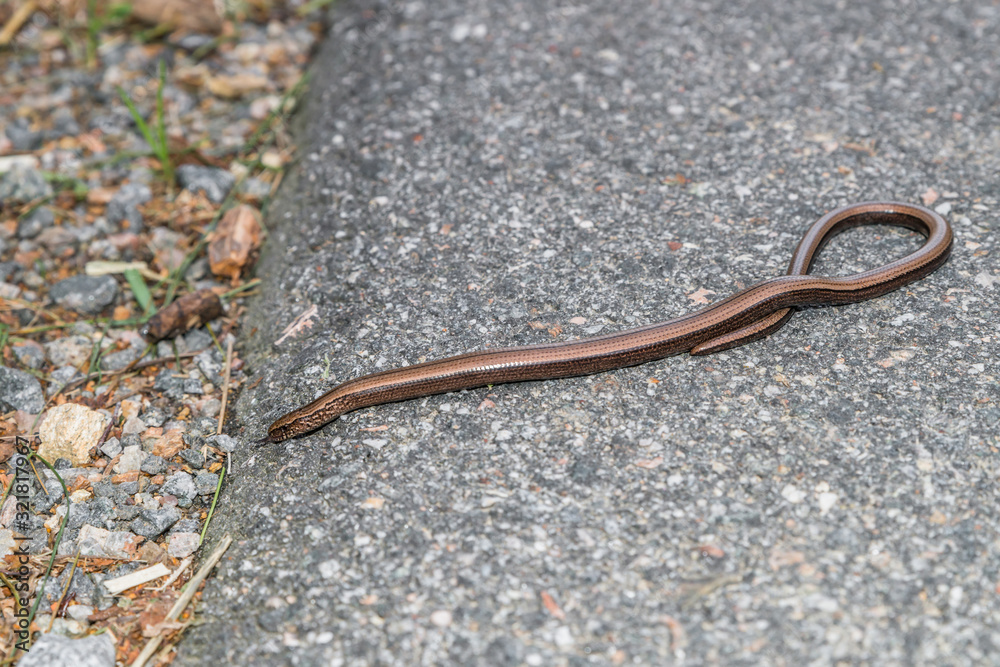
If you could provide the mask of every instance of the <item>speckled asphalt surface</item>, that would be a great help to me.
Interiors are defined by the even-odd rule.
[[[990,3],[632,2],[446,2],[338,6],[300,122],[301,161],[270,213],[271,235],[259,269],[266,282],[243,353],[260,382],[239,398],[235,435],[257,439],[271,420],[351,376],[478,348],[568,339],[667,319],[782,271],[800,235],[823,211],[880,197],[929,203],[953,223],[957,239],[949,264],[910,288],[859,305],[804,311],[771,338],[707,358],[679,357],[591,377],[501,386],[365,409],[298,441],[239,450],[211,534],[237,538],[205,592],[201,625],[188,631],[177,664],[400,665],[767,664],[1000,665],[1000,393],[996,360],[1000,310],[997,222],[1000,206],[1000,8]],[[916,235],[882,227],[844,234],[823,252],[814,273],[851,273],[883,263],[919,246]],[[319,310],[311,328],[277,343],[285,326],[313,305]]]

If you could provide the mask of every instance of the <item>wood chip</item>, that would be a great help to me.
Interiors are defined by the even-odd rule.
[[[118,190],[117,188],[105,187],[99,187],[88,190],[86,197],[87,204],[105,206],[110,203],[110,202]]]
[[[565,620],[565,614],[553,597],[547,591],[541,591],[540,596],[547,611],[555,618],[559,620]]]
[[[160,562],[158,564],[136,571],[126,575],[105,581],[104,585],[110,593],[117,594],[128,589],[154,580],[166,575],[170,574],[170,570]]]
[[[251,254],[259,247],[261,240],[261,225],[258,211],[252,207],[244,204],[231,209],[221,218],[208,247],[208,253],[210,268],[213,274],[234,279],[238,278],[241,272],[249,263]]]
[[[705,297],[710,294],[715,294],[716,292],[709,290],[705,288],[702,288],[686,296],[696,303],[701,304],[708,304],[709,300]]]
[[[195,32],[216,34],[222,30],[222,20],[215,8],[215,3],[202,0],[135,0],[132,4],[132,11],[131,16],[143,22],[154,25],[164,25],[191,30]]]
[[[28,0],[16,10],[9,20],[0,31],[0,46],[7,46],[35,11],[38,7],[36,0]]]
[[[210,289],[204,289],[183,296],[150,318],[140,332],[149,342],[157,342],[161,340],[173,338],[194,328],[200,327],[222,315],[224,311],[220,298]]]
[[[249,93],[255,93],[265,90],[269,83],[268,79],[262,76],[250,74],[235,74],[237,75],[209,77],[206,81],[206,86],[212,94],[222,98],[235,99]]]

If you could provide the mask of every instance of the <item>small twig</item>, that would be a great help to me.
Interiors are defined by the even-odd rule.
[[[257,278],[250,281],[242,285],[220,295],[220,299],[227,300],[231,299],[239,293],[252,289],[261,283],[261,279]]]
[[[225,420],[231,377],[231,370],[233,347],[233,338],[230,337],[227,341],[225,371],[220,414],[217,430],[217,434],[221,434],[223,430]]]
[[[221,558],[232,542],[232,538],[226,534],[222,539],[219,545],[199,570],[186,585],[185,589],[165,618],[163,622],[175,621],[191,601],[203,580],[205,579]],[[143,667],[156,651],[164,638],[162,634],[157,634],[148,642],[139,655],[132,663],[132,667]]]
[[[117,406],[112,414],[112,417],[108,425],[105,429],[95,446],[95,449],[99,449],[106,441],[113,427],[114,427],[117,416],[121,406]]]
[[[39,485],[45,492],[47,496],[50,495],[46,489],[43,481],[37,469],[34,464],[33,458],[29,455],[28,462],[33,471],[35,475],[36,480]]]
[[[138,363],[134,362],[125,368],[113,371],[103,371],[104,376],[118,375],[148,367],[178,360],[184,358],[190,358],[196,356],[210,347],[210,346],[199,350],[184,353],[169,357],[161,357]],[[94,373],[79,378],[68,383],[52,396],[75,388],[93,379],[97,378],[99,374]]]
[[[187,556],[164,582],[162,585],[152,590],[156,592],[164,590],[172,584],[191,564],[193,560],[193,556]]]
[[[173,651],[176,647],[176,643],[174,642],[164,646],[155,657],[152,664],[158,665],[162,665],[171,651]],[[181,628],[182,631],[189,624],[185,624],[184,628]]]
[[[208,348],[208,347],[195,351],[176,355],[172,357],[162,357],[139,363],[136,359],[123,369],[112,371],[106,371],[102,373],[90,374],[66,384],[47,398],[43,406],[43,410],[36,416],[29,431],[35,433],[40,420],[49,404],[59,395],[75,388],[93,379],[103,376],[116,376],[159,364],[196,356]]]
[[[13,39],[23,25],[37,9],[37,0],[29,0],[14,12],[14,13],[0,32],[0,47],[7,46]]]

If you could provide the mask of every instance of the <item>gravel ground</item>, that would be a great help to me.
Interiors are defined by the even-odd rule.
[[[707,358],[680,357],[585,378],[492,387],[362,410],[298,441],[240,451],[212,532],[237,537],[204,594],[201,624],[182,643],[177,664],[480,664],[484,665],[763,664],[1000,665],[1000,515],[996,503],[1000,450],[996,347],[1000,306],[996,232],[1000,163],[1000,10],[982,3],[662,3],[450,2],[338,6],[298,131],[303,153],[270,213],[271,236],[258,271],[267,285],[253,309],[244,355],[259,384],[241,395],[237,414],[246,440],[260,437],[271,420],[351,376],[477,348],[561,340],[661,321],[783,271],[797,240],[814,218],[839,205],[876,198],[923,202],[948,217],[957,233],[952,260],[927,279],[872,302],[802,312],[767,340]],[[919,246],[916,235],[882,228],[852,231],[829,246],[814,273],[851,273],[881,264]],[[283,338],[282,329],[314,305],[313,324]]]
[[[164,619],[193,574],[190,568],[236,441],[218,431],[228,400],[243,384],[242,360],[231,349],[243,310],[242,299],[258,282],[239,278],[253,267],[260,235],[257,211],[265,209],[293,155],[285,124],[301,89],[301,76],[324,25],[320,11],[295,0],[229,3],[220,17],[209,2],[199,20],[174,30],[144,22],[141,9],[160,2],[118,2],[0,2],[0,529],[0,663],[28,666],[132,664],[155,635],[170,650],[181,629]],[[131,574],[133,585],[121,590],[112,581]]]

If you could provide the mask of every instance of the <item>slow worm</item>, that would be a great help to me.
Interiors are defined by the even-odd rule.
[[[292,411],[274,421],[262,443],[277,443],[315,430],[344,414],[364,407],[488,385],[586,375],[640,364],[684,352],[701,355],[735,347],[768,335],[783,326],[795,308],[854,303],[880,296],[926,276],[944,263],[951,252],[952,232],[947,222],[938,214],[921,206],[894,202],[865,202],[833,210],[813,224],[795,250],[786,275],[762,281],[719,302],[678,318],[621,332],[564,342],[479,351],[362,376],[342,383],[309,404]],[[849,228],[877,224],[899,226],[917,231],[927,239],[918,251],[875,269],[848,276],[830,278],[806,275],[816,255],[833,236]]]

